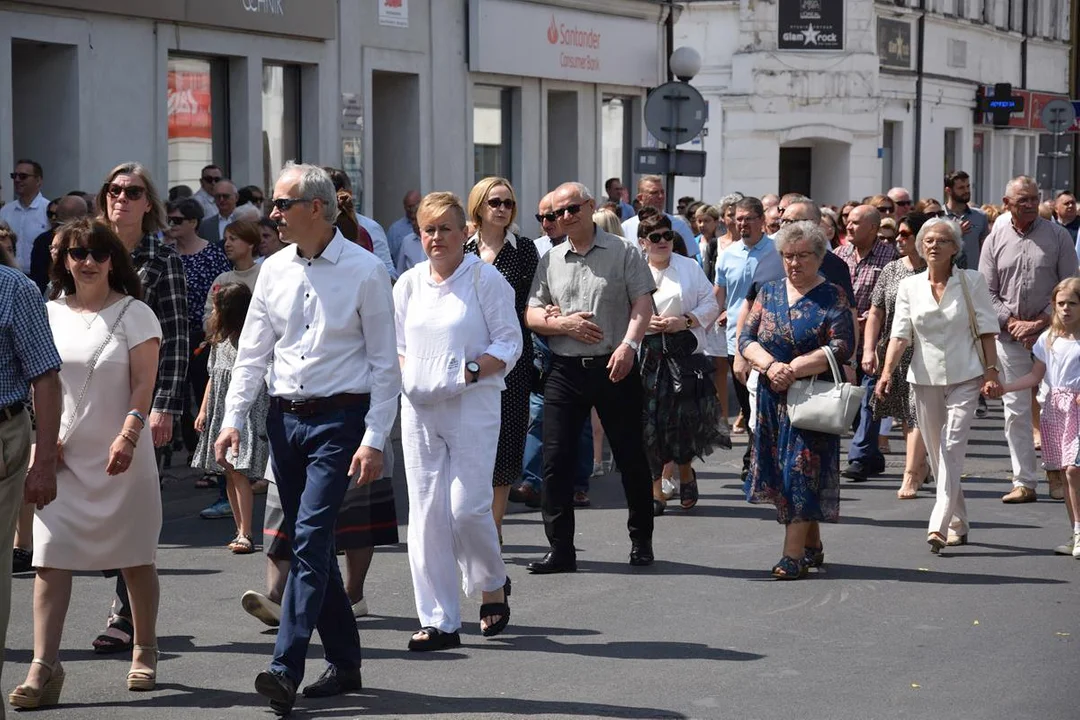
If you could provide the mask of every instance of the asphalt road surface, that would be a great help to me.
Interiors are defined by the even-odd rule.
[[[909,502],[895,499],[903,462],[900,440],[894,437],[887,475],[859,485],[844,481],[840,525],[823,527],[827,566],[801,582],[776,582],[768,572],[781,555],[782,533],[771,507],[747,505],[736,476],[742,447],[712,455],[699,471],[701,502],[691,513],[672,508],[657,521],[654,567],[630,568],[621,488],[614,474],[593,481],[593,507],[579,512],[578,574],[530,577],[523,566],[546,550],[539,513],[521,508],[507,519],[505,553],[514,582],[511,625],[493,640],[478,635],[478,601],[466,601],[462,648],[429,654],[410,654],[405,647],[416,621],[405,546],[378,549],[366,586],[372,615],[359,621],[365,652],[363,693],[320,701],[298,700],[294,718],[486,718],[524,716],[543,718],[687,718],[864,720],[906,718],[1077,720],[1080,716],[1080,561],[1051,554],[1070,532],[1063,503],[1047,501],[1044,482],[1038,503],[1009,507],[998,499],[1010,487],[999,403],[977,427],[969,449],[965,487],[972,524],[970,545],[932,557],[925,540],[931,493]],[[93,575],[77,576],[60,655],[68,674],[60,706],[33,717],[122,720],[130,718],[224,719],[271,717],[267,705],[253,690],[253,678],[270,659],[275,633],[242,612],[238,600],[244,589],[264,589],[264,556],[233,556],[223,547],[233,530],[230,520],[198,520],[197,511],[213,500],[213,491],[193,489],[190,473],[170,469],[164,488],[165,520],[161,542],[160,685],[153,694],[128,693],[124,682],[128,659],[94,656],[89,643],[103,625],[113,583]],[[25,675],[32,648],[32,574],[16,577],[2,691],[9,692]],[[308,682],[323,669],[317,638],[311,647]],[[407,518],[403,477],[396,481],[401,521]]]

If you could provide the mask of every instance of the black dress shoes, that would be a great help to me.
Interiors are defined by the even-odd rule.
[[[633,566],[646,566],[651,565],[654,561],[654,556],[651,542],[643,541],[633,542],[629,557],[629,563]]]
[[[255,680],[255,688],[257,692],[270,700],[271,710],[280,716],[288,715],[291,711],[295,702],[296,694],[296,685],[291,679],[284,675],[270,671],[263,671],[258,674]]]
[[[543,559],[528,564],[527,569],[530,573],[537,574],[550,574],[576,572],[577,568],[576,563],[576,558],[573,554],[551,551],[545,555]]]
[[[357,691],[362,689],[361,669],[359,667],[350,669],[343,669],[333,665],[329,665],[317,680],[303,689],[304,698],[324,698]]]

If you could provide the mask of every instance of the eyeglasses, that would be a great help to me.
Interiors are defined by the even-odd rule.
[[[938,238],[924,238],[923,243],[926,247],[932,247],[940,245],[945,245],[952,244],[953,241],[950,239]]]
[[[108,197],[116,199],[123,195],[129,200],[134,201],[140,200],[143,196],[145,192],[145,187],[134,185],[123,186],[116,184],[110,184],[107,190]]]
[[[223,176],[209,176],[205,175],[201,177],[202,181],[206,183],[215,183],[221,180]]]
[[[188,219],[182,216],[169,216],[167,219],[170,226],[176,227],[182,224]]]
[[[893,214],[895,211],[895,206],[891,205],[881,205],[874,207],[880,212],[886,214]]]
[[[293,198],[276,198],[271,201],[274,208],[281,212],[286,212],[291,209],[294,205],[304,203],[309,203],[313,201],[309,199]]]
[[[734,222],[737,224],[747,224],[753,222],[762,218],[762,216],[736,216]]]
[[[902,230],[897,233],[897,238],[901,238],[908,239],[914,236],[914,233],[908,230]]]
[[[658,244],[662,242],[674,243],[675,239],[675,233],[669,229],[661,232],[652,233],[646,236],[646,239],[653,244]]]
[[[807,261],[816,254],[815,253],[806,251],[808,252],[788,253],[782,253],[781,256],[785,263],[791,264],[797,261],[802,262]]]
[[[1025,205],[1030,206],[1039,204],[1040,200],[1039,196],[1035,195],[1031,196],[1025,196],[1010,198],[1012,203],[1018,205]]]
[[[578,204],[572,204],[560,209],[553,210],[556,217],[562,217],[567,213],[572,216],[576,215],[582,210],[582,205]]]
[[[95,263],[101,264],[110,259],[111,255],[109,250],[101,248],[92,249],[80,246],[67,248],[67,255],[76,262],[80,262],[85,261],[88,257],[92,257]]]
[[[215,200],[222,201],[226,201],[231,199],[235,196],[231,193],[218,193],[213,196]]]
[[[36,176],[36,174],[27,173],[19,172],[13,172],[9,175],[11,179],[16,180],[23,181]]]
[[[489,198],[486,202],[488,208],[497,209],[501,206],[508,210],[512,210],[516,204],[513,199],[509,199]]]
[[[896,236],[890,235],[887,233],[879,233],[877,236],[878,240],[890,243],[894,242]]]
[[[553,223],[557,221],[559,217],[555,212],[551,212],[541,214],[539,213],[535,215],[537,222],[549,222]]]
[[[910,206],[913,204],[911,200],[903,200],[901,201],[895,201],[896,206]]]

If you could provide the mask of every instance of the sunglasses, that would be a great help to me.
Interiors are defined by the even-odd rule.
[[[578,204],[572,204],[560,209],[553,210],[556,217],[562,217],[567,213],[572,216],[576,215],[582,210],[582,205]]]
[[[261,196],[252,196],[251,202],[256,205],[262,205],[264,202],[264,198]]]
[[[23,181],[36,176],[35,174],[24,173],[20,172],[13,172],[9,175],[11,179],[16,180]]]
[[[92,257],[95,263],[101,264],[110,259],[111,255],[110,250],[99,248],[91,249],[86,247],[76,246],[67,249],[67,255],[76,262],[81,262],[86,260],[87,258]]]
[[[491,198],[486,201],[487,206],[493,209],[497,209],[501,206],[508,210],[512,210],[516,204],[513,199],[505,199]]]
[[[900,206],[910,206],[913,204],[911,200],[906,200],[908,201],[896,201],[895,205]]]
[[[895,206],[889,205],[880,205],[875,208],[880,212],[888,214],[891,214],[895,212]]]
[[[107,190],[107,195],[115,200],[123,195],[129,200],[134,201],[140,200],[144,195],[145,191],[145,187],[131,185],[127,186],[123,186],[116,184],[110,184]]]
[[[309,199],[289,198],[276,198],[271,201],[272,206],[280,212],[286,212],[291,209],[294,205],[302,203],[308,203],[313,202]]]
[[[646,236],[646,239],[653,244],[657,244],[664,242],[674,243],[675,237],[675,233],[669,229],[661,232],[652,233]]]
[[[221,180],[223,178],[220,176],[204,176],[200,177],[202,181],[206,183],[215,183]]]
[[[169,216],[167,219],[169,225],[174,227],[182,225],[187,219],[187,218],[181,216],[179,217]]]
[[[553,212],[541,214],[535,214],[536,221],[541,223],[545,221],[553,223],[557,221],[559,216]]]
[[[906,230],[902,230],[897,233],[897,238],[901,238],[908,239],[914,236],[913,232]]]

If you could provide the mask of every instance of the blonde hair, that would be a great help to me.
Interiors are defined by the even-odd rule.
[[[719,209],[717,206],[708,204],[703,204],[696,208],[695,215],[706,215],[719,222],[721,219],[721,214]]]
[[[167,214],[163,203],[152,180],[148,169],[139,162],[125,162],[115,167],[108,173],[96,198],[96,204],[102,220],[112,226],[108,216],[108,188],[118,175],[124,174],[137,176],[143,184],[150,209],[142,217],[142,230],[145,235],[163,230],[167,227]]]
[[[1002,211],[999,206],[987,203],[981,206],[980,208],[987,217],[988,223],[992,226],[997,219],[1001,214]]]
[[[418,224],[421,216],[436,218],[450,211],[454,212],[460,229],[464,229],[466,225],[466,213],[459,197],[451,192],[432,192],[423,197],[419,205],[417,211]]]
[[[611,210],[598,210],[592,214],[592,221],[601,229],[607,232],[621,237],[623,233],[621,223],[616,215]]]
[[[1064,292],[1071,292],[1074,297],[1080,302],[1080,277],[1072,276],[1060,281],[1054,288],[1051,295],[1051,303],[1054,307],[1051,318],[1050,327],[1048,331],[1047,344],[1047,350],[1052,352],[1053,345],[1056,339],[1064,335],[1068,331],[1057,312],[1056,303],[1058,294]]]
[[[495,187],[506,187],[514,203],[511,212],[508,228],[515,222],[517,215],[517,205],[516,194],[509,180],[501,177],[493,176],[482,179],[474,185],[468,196],[467,207],[467,217],[479,227],[481,223],[483,209],[490,193]]]

